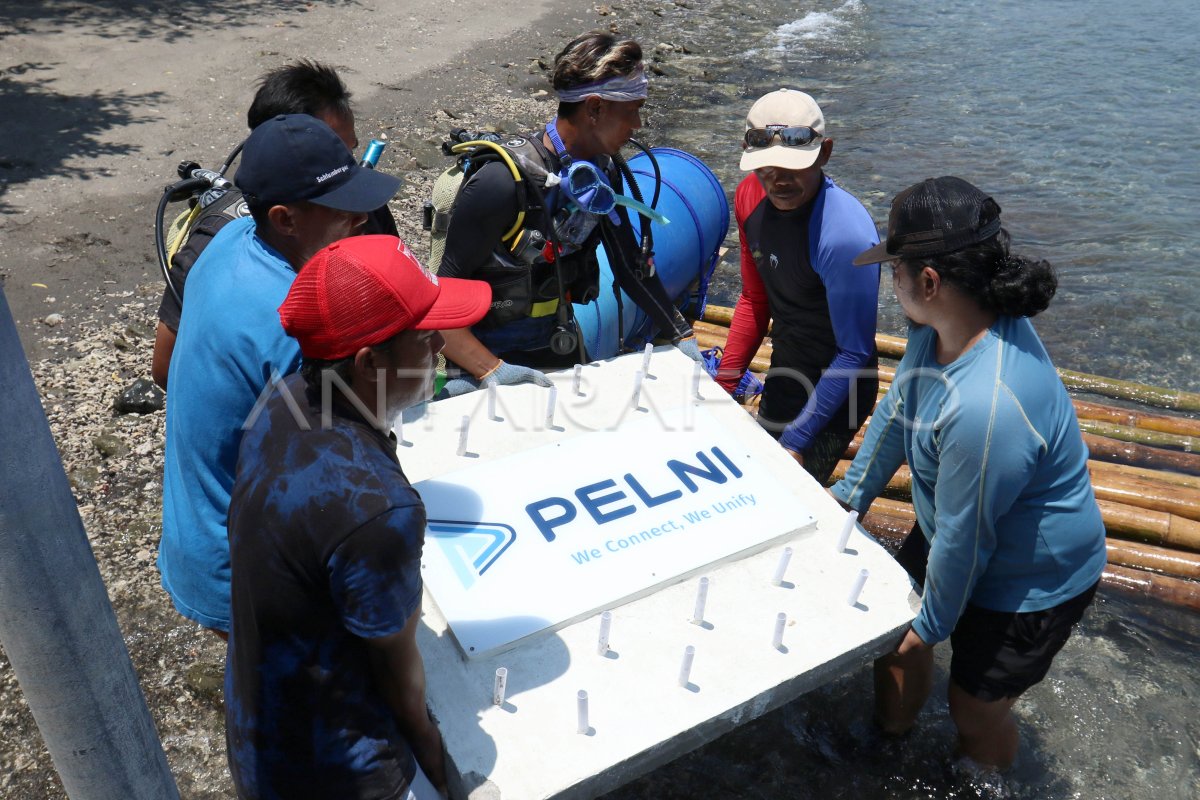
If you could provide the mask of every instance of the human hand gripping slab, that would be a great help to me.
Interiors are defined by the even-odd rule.
[[[696,337],[693,333],[693,335],[680,339],[676,344],[677,349],[695,362],[703,363],[703,357]]]
[[[447,381],[443,390],[446,397],[453,397],[479,389],[484,382],[492,380],[498,385],[515,385],[525,383],[533,383],[540,386],[547,387],[553,386],[551,380],[543,373],[535,369],[500,361],[498,365],[490,372],[478,379],[464,376]]]

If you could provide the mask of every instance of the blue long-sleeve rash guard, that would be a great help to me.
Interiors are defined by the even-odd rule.
[[[927,327],[914,328],[890,390],[875,410],[862,445],[845,477],[832,488],[833,494],[863,514],[905,459],[911,469],[913,505],[930,549],[923,604],[912,627],[927,644],[948,639],[968,602],[986,609],[1025,612],[1051,608],[1079,594],[1099,579],[1106,560],[1103,525],[1087,471],[1087,456],[1071,401],[1029,319],[1000,316],[981,341],[947,366],[936,362],[936,331]]]

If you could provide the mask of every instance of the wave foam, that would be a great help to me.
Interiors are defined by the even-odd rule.
[[[779,41],[774,50],[783,50],[796,41],[826,40],[837,35],[851,24],[851,18],[863,12],[863,3],[859,0],[847,0],[843,5],[832,11],[814,11],[797,20],[780,26],[773,33]]]

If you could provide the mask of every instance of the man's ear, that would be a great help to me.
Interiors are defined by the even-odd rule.
[[[268,221],[275,232],[283,236],[295,237],[298,224],[297,216],[292,208],[286,205],[274,205],[267,212]]]
[[[829,160],[833,151],[834,140],[831,138],[826,138],[822,140],[820,148],[820,154],[814,165],[819,168],[823,168]]]
[[[370,347],[362,347],[355,353],[353,374],[356,383],[365,386],[372,385],[380,380],[379,370],[380,362],[374,350]]]

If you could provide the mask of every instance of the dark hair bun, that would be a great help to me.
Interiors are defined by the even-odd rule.
[[[984,306],[1001,314],[1019,317],[1033,317],[1048,307],[1057,290],[1057,279],[1054,269],[1048,261],[1030,259],[1015,255],[1007,255],[998,265],[981,298]]]

